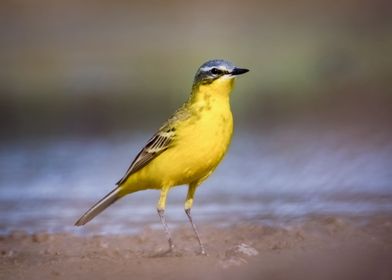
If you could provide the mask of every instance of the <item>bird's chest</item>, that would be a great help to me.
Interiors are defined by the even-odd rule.
[[[200,166],[200,169],[206,170],[213,169],[220,161],[226,152],[231,140],[233,129],[233,119],[229,104],[212,103],[199,104],[200,105],[189,123],[187,135],[187,146],[189,158],[196,166]]]
[[[231,139],[232,134],[233,130],[233,125],[232,116],[230,111],[220,111],[216,112],[212,112],[209,114],[201,116],[196,126],[199,132],[196,137],[200,143],[200,149],[206,153],[215,154],[224,153]]]

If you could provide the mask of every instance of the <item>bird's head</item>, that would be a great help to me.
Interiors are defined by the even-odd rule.
[[[206,62],[202,65],[200,67],[196,73],[194,80],[194,86],[210,84],[216,81],[222,81],[226,80],[228,82],[232,81],[236,76],[246,73],[249,71],[248,69],[236,67],[234,64],[228,61],[219,59],[214,59],[216,60],[211,60]]]

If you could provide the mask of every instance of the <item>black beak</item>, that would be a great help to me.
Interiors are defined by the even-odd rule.
[[[235,75],[234,76],[243,74],[249,72],[249,70],[244,68],[234,68],[231,73],[231,75]]]

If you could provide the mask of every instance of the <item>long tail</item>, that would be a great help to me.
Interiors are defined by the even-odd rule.
[[[122,197],[119,193],[120,191],[119,187],[117,187],[100,200],[95,204],[77,221],[76,220],[75,226],[79,226],[84,225],[91,220],[100,213],[115,202]]]

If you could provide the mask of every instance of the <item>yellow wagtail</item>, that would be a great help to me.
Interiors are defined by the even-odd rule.
[[[225,154],[231,141],[233,129],[233,120],[230,105],[230,94],[233,88],[235,77],[250,71],[247,69],[239,68],[224,60],[210,60],[202,65],[198,70],[195,76],[190,97],[161,127],[153,136],[135,158],[125,174],[117,183],[117,187],[94,205],[74,224],[78,226],[84,225],[109,206],[122,197],[128,194],[147,189],[160,189],[160,196],[157,206],[157,210],[169,242],[169,252],[173,249],[172,239],[164,215],[166,200],[168,192],[172,187],[185,184],[189,185],[187,196],[185,202],[185,210],[199,244],[201,253],[205,255],[205,250],[191,216],[191,209],[196,189],[215,169]]]

